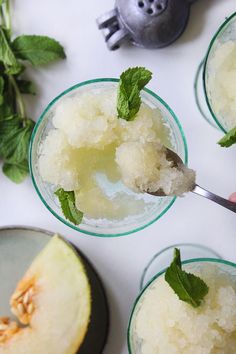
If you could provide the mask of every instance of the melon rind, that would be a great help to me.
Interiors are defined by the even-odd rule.
[[[44,249],[37,256],[16,288],[16,292],[23,287],[25,283],[33,279],[36,293],[33,297],[33,301],[35,309],[30,320],[30,324],[18,332],[7,341],[0,345],[0,354],[75,354],[83,342],[89,323],[91,312],[91,294],[89,282],[81,259],[71,246],[59,236],[54,236]]]

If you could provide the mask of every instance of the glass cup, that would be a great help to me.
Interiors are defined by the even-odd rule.
[[[236,264],[222,260],[220,255],[211,249],[208,248],[201,245],[193,244],[177,244],[166,248],[154,255],[148,264],[145,268],[141,278],[140,287],[140,293],[134,304],[131,314],[128,327],[127,337],[129,354],[137,354],[141,353],[141,344],[139,338],[136,337],[134,328],[135,326],[136,315],[142,304],[142,300],[147,291],[158,279],[164,275],[166,268],[170,265],[173,258],[174,248],[180,249],[182,262],[184,269],[190,272],[199,267],[203,262],[211,264],[216,263],[224,273],[225,271],[236,276]]]
[[[206,120],[209,124],[218,129],[226,133],[233,127],[227,121],[223,119],[215,109],[212,102],[211,95],[211,90],[209,86],[209,78],[211,74],[211,67],[212,59],[216,50],[224,43],[230,41],[236,41],[236,12],[229,16],[225,21],[220,27],[212,39],[208,48],[207,53],[205,57],[199,66],[195,77],[194,86],[194,91],[196,103],[201,114]]]
[[[76,230],[86,234],[103,237],[111,237],[127,235],[140,230],[150,225],[164,215],[174,202],[176,198],[172,197],[157,197],[146,194],[136,194],[130,190],[121,182],[112,184],[104,178],[103,187],[106,194],[117,192],[124,192],[128,194],[135,194],[135,197],[141,199],[144,203],[144,208],[142,213],[135,215],[129,215],[121,220],[115,220],[93,219],[85,217],[80,225],[76,226],[69,221],[63,216],[58,200],[54,194],[56,187],[43,181],[39,173],[38,165],[38,161],[40,154],[40,148],[49,131],[53,128],[52,120],[56,106],[62,100],[67,97],[71,97],[95,89],[100,90],[112,88],[117,89],[119,79],[104,79],[99,79],[83,82],[70,88],[61,94],[52,101],[45,110],[39,119],[36,125],[32,135],[30,147],[30,171],[34,186],[40,198],[49,211],[62,222],[68,226]],[[165,124],[169,129],[170,133],[170,148],[177,152],[184,162],[187,163],[187,146],[184,134],[181,126],[176,116],[167,104],[158,96],[153,92],[145,88],[142,92],[142,101],[152,108],[156,108],[160,110]]]

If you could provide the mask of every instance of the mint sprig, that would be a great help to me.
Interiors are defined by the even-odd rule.
[[[202,301],[209,291],[208,287],[204,281],[198,277],[190,273],[185,272],[182,268],[180,250],[175,248],[174,252],[174,256],[173,260],[171,264],[167,269],[165,275],[165,279],[170,286],[179,298],[181,300],[189,304],[195,308],[199,307]]]
[[[38,36],[26,35],[20,36],[12,40],[11,20],[10,11],[10,0],[0,0],[0,159],[3,163],[3,171],[6,176],[16,183],[22,182],[28,174],[28,150],[30,139],[34,125],[34,121],[27,117],[25,106],[22,94],[35,94],[36,91],[33,83],[29,80],[24,78],[24,73],[28,64],[35,66],[43,65],[65,57],[64,51],[61,45],[53,39],[45,36]]]
[[[236,143],[236,127],[232,129],[217,143],[222,147],[229,147]]]
[[[83,214],[84,213],[79,210],[78,210],[75,204],[75,196],[74,191],[66,191],[62,188],[59,188],[55,193],[59,200],[62,211],[65,218],[72,222],[73,224],[78,225],[82,222]]]
[[[152,77],[152,73],[148,70],[143,67],[137,67],[133,68],[130,68],[122,73],[120,77],[118,92],[117,103],[117,109],[118,117],[124,119],[128,121],[132,121],[135,117],[140,108],[141,104],[141,99],[140,94],[141,90],[145,87]]]

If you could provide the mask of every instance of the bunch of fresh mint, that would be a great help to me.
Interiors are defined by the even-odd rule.
[[[47,64],[58,59],[65,58],[64,48],[58,42],[51,38],[45,36],[27,35],[23,35],[18,37],[13,40],[11,28],[10,7],[9,0],[0,0],[0,96],[0,159],[3,163],[3,171],[6,176],[16,183],[22,182],[28,173],[28,148],[31,135],[34,126],[34,122],[28,117],[26,113],[22,94],[35,94],[34,86],[32,82],[24,79],[25,65],[30,64],[36,67]]]

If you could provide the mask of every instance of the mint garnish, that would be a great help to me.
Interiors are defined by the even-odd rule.
[[[206,284],[203,280],[196,276],[190,273],[185,272],[182,268],[181,260],[180,251],[179,249],[175,248],[174,253],[174,258],[171,264],[167,269],[165,275],[165,279],[170,286],[174,291],[181,301],[186,302],[195,308],[199,307],[202,301],[207,294],[209,290],[208,286]]]
[[[152,73],[148,70],[142,67],[136,67],[134,68],[130,68],[121,74],[120,79],[118,93],[117,103],[117,107],[118,117],[130,121],[134,119],[141,106],[141,101],[140,92],[152,78]]]
[[[221,146],[224,147],[229,147],[234,144],[236,143],[236,127],[232,129],[217,143]]]
[[[62,211],[66,219],[67,219],[73,223],[73,224],[78,225],[81,223],[83,216],[83,212],[77,209],[76,205],[75,204],[75,198],[74,191],[66,191],[62,188],[59,188],[55,193],[59,200]]]

